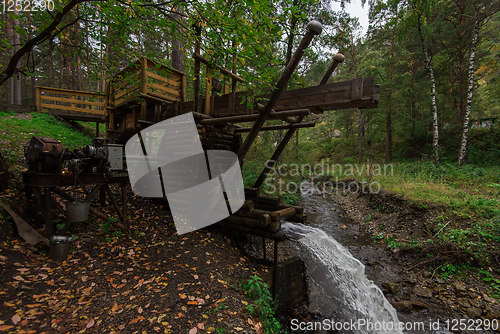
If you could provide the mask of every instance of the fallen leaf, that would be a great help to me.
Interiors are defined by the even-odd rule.
[[[204,323],[198,323],[197,327],[199,328],[197,329],[204,330]]]
[[[21,320],[20,316],[16,314],[17,315],[14,315],[11,319],[14,324],[16,324]]]
[[[25,281],[23,280],[25,279],[20,276],[16,276],[12,278],[15,280],[20,281]]]
[[[26,326],[28,322],[28,321],[29,320],[25,319],[21,321],[21,326]]]
[[[93,326],[95,322],[93,318],[91,318],[87,324],[86,327],[87,329],[92,327]]]
[[[197,305],[198,304],[197,301],[188,301],[187,304],[190,305]]]
[[[205,303],[205,301],[204,300],[200,298],[200,299],[197,300],[197,303],[200,305],[204,305]]]
[[[138,309],[138,313],[141,314],[142,314],[143,310],[142,307],[139,307]]]
[[[7,325],[0,325],[0,331],[5,331],[10,329],[14,327],[15,326]]]
[[[197,332],[197,328],[195,327],[196,328],[192,328],[189,332],[189,334],[196,334]]]
[[[187,297],[187,295],[183,294],[179,294],[179,297],[182,299],[186,299]]]

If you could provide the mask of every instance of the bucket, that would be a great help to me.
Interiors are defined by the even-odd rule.
[[[85,201],[87,202],[75,202],[77,203],[70,202],[66,202],[67,220],[68,223],[83,221],[87,220],[90,206],[90,201]]]
[[[64,261],[67,257],[69,253],[71,246],[71,242],[61,242],[55,243],[51,242],[50,244],[49,257],[53,260],[59,262],[60,262]]]

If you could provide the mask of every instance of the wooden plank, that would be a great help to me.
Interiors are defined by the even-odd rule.
[[[173,86],[176,88],[181,88],[182,84],[182,79],[178,80],[174,80],[154,73],[150,71],[147,71],[147,76]]]
[[[114,99],[118,99],[127,94],[140,88],[139,86],[135,86],[128,89],[122,91],[116,94],[114,94]]]
[[[364,78],[359,78],[352,80],[351,93],[350,101],[357,101],[362,100],[363,94],[363,82]]]
[[[64,98],[55,97],[51,96],[42,95],[40,98],[40,100],[58,101],[62,102],[73,103],[77,102],[77,104],[83,104],[87,105],[102,106],[102,107],[106,104],[103,102],[95,102],[84,100],[79,100]]]
[[[57,116],[67,120],[73,120],[78,121],[91,122],[106,123],[106,118],[104,115],[90,114],[84,114],[75,112],[61,111],[54,111],[49,113],[52,115],[57,115]]]
[[[19,235],[25,240],[32,245],[35,245],[41,242],[45,243],[48,247],[50,245],[49,240],[45,238],[34,229],[4,203],[0,202],[0,206],[2,206],[12,217],[16,225]]]
[[[121,99],[115,101],[115,107],[119,107],[119,106],[129,102],[133,100],[137,99],[138,95],[134,94],[132,96],[128,96]]]
[[[165,93],[171,94],[177,97],[180,97],[181,95],[179,89],[175,89],[163,86],[158,84],[152,83],[148,83],[146,88],[150,88],[158,90]],[[149,93],[149,90],[148,91]]]
[[[287,125],[287,124],[280,125],[266,126],[261,127],[261,131],[283,130],[286,129],[295,129],[302,128],[313,127],[317,124],[313,122],[309,122],[305,123],[300,123]],[[252,129],[250,128],[239,128],[234,131],[236,133],[243,133],[248,132]]]
[[[184,73],[180,71],[174,69],[162,64],[158,64],[148,58],[144,58],[147,59],[147,67],[158,70],[162,69],[166,71],[169,75],[171,75],[175,77],[181,78],[182,75],[184,75]],[[160,65],[159,69],[158,67],[157,69],[156,65]]]
[[[41,103],[41,106],[46,108],[53,109],[58,109],[62,110],[75,111],[84,113],[99,114],[104,115],[106,111],[102,110],[86,109],[82,108],[66,106],[62,105],[49,104]]]
[[[41,92],[49,92],[58,94],[77,95],[89,97],[104,98],[104,95],[89,92],[72,90],[65,89],[51,88],[52,87],[35,86],[40,88]]]
[[[149,90],[147,94],[144,95],[150,95],[150,96],[159,98],[165,101],[175,102],[179,100],[179,97],[174,97],[166,95],[159,94],[154,92],[149,92]]]

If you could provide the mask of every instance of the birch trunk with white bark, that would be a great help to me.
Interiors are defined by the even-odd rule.
[[[431,87],[431,107],[433,118],[433,151],[434,159],[435,163],[440,164],[439,149],[439,139],[438,118],[438,114],[436,98],[436,86],[433,68],[425,43],[421,29],[420,18],[418,21],[418,29],[420,37],[421,44],[424,56],[424,60],[426,65],[426,69],[428,70],[430,79]]]
[[[477,44],[480,26],[480,22],[479,17],[476,17],[470,52],[468,74],[468,87],[467,98],[466,111],[464,117],[462,134],[461,138],[461,142],[459,154],[458,165],[461,166],[466,163],[466,157],[468,142],[469,126],[474,86],[474,75],[475,55]]]

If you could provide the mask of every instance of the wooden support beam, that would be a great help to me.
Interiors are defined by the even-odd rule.
[[[306,34],[302,39],[297,49],[285,69],[263,111],[262,111],[238,152],[238,158],[241,165],[243,164],[243,160],[263,125],[269,116],[270,113],[280,96],[301,59],[304,53],[304,51],[309,45],[315,35],[321,33],[321,24],[318,22],[313,20],[308,25],[308,30]]]
[[[201,120],[199,124],[206,125],[225,123],[230,123],[243,122],[256,121],[260,118],[260,114],[252,114],[248,115],[243,115],[223,117],[208,119]],[[296,116],[302,116],[310,114],[310,109],[298,109],[294,110],[275,112],[271,112],[266,119],[281,119]]]
[[[211,103],[212,101],[211,97],[212,93],[212,68],[208,65],[207,64],[206,73],[206,77],[205,98],[205,115],[211,116]]]
[[[275,130],[292,129],[306,128],[311,127],[313,127],[317,124],[314,122],[309,122],[305,123],[300,123],[288,124],[269,126],[263,126],[260,131],[271,131]],[[252,128],[237,128],[239,129],[235,129],[235,133],[241,133],[250,132]]]
[[[253,188],[260,188],[265,179],[267,175],[274,165],[276,161],[281,154],[298,127],[297,126],[289,129],[275,151],[272,156],[266,164],[265,168],[261,173]],[[321,86],[326,84],[330,76],[338,65],[344,60],[343,55],[341,58],[338,53],[333,59],[332,63],[327,70],[317,86]],[[302,122],[304,116],[299,116],[297,119],[297,125]]]

